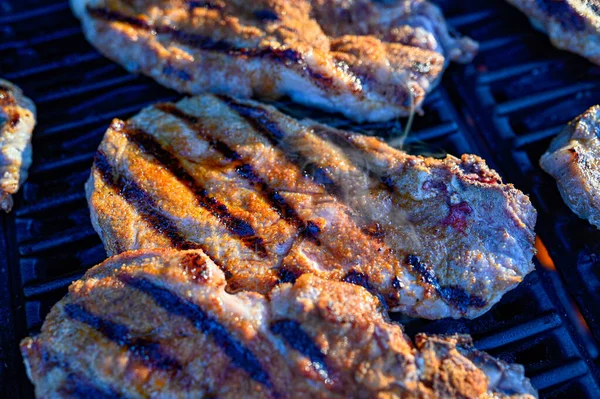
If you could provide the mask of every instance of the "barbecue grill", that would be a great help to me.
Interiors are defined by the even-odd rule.
[[[402,142],[409,152],[433,155],[478,153],[507,180],[529,194],[538,211],[536,271],[488,313],[476,320],[411,320],[395,314],[391,317],[404,323],[409,336],[419,331],[434,333],[471,333],[477,347],[508,362],[522,363],[541,397],[600,398],[600,231],[577,217],[563,204],[553,180],[538,168],[538,160],[552,138],[566,122],[600,100],[600,68],[579,57],[554,49],[545,36],[532,28],[525,17],[500,0],[480,2],[440,0],[451,26],[481,42],[481,52],[471,65],[449,67],[441,85],[426,100],[424,116],[416,116],[407,140],[400,140],[408,121],[360,125],[283,102],[277,104],[287,112],[309,117],[347,129],[379,135],[396,144]],[[100,55],[86,42],[66,0],[0,0],[0,76],[19,84],[38,107],[38,126],[34,134],[34,161],[29,179],[17,197],[14,212],[0,217],[0,396],[10,398],[33,397],[32,387],[26,378],[18,346],[19,339],[37,331],[51,306],[64,295],[69,284],[107,256],[91,225],[83,188],[96,149],[112,117],[127,118],[146,105],[181,97],[146,78],[132,75]]]

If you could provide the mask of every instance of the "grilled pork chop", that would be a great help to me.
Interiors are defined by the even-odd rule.
[[[378,139],[333,129],[309,120],[298,121],[260,103],[207,95],[181,100],[178,104],[160,104],[147,108],[127,122],[114,120],[99,148],[86,189],[94,225],[111,256],[127,250],[158,247],[201,248],[225,271],[231,292],[241,289],[265,293],[278,283],[292,281],[303,273],[360,284],[381,295],[393,310],[424,318],[475,317],[487,311],[507,291],[515,287],[531,271],[536,213],[527,196],[510,185],[502,184],[500,177],[475,155],[440,160],[413,156],[391,148]]]
[[[548,34],[552,42],[556,47],[579,54],[600,66],[600,0],[507,0],[528,16],[535,27]]]
[[[563,199],[575,214],[600,228],[600,106],[595,105],[569,123],[565,128],[552,142],[548,150],[540,159],[540,166],[556,179],[559,191]]]
[[[12,209],[13,203],[12,197],[18,190],[27,177],[27,172],[31,162],[31,138],[35,123],[35,106],[31,100],[25,97],[20,89],[7,81],[0,79],[0,209],[8,212]]]
[[[233,398],[344,398],[353,397],[376,398],[453,398],[507,397],[533,398],[536,394],[520,365],[509,365],[473,348],[469,336],[417,336],[415,349],[398,325],[389,323],[380,311],[378,300],[365,289],[348,283],[328,281],[306,273],[294,283],[278,285],[267,297],[254,293],[229,294],[225,291],[226,281],[223,272],[200,251],[147,250],[119,255],[90,270],[83,279],[72,284],[68,295],[52,309],[37,337],[24,339],[21,346],[28,373],[35,385],[37,397],[85,398],[206,397]]]
[[[166,86],[182,92],[196,94],[208,91],[242,97],[259,96],[265,98],[291,97],[296,102],[343,114],[353,120],[381,121],[408,114],[419,108],[425,96],[437,83],[448,60],[470,62],[477,49],[477,44],[468,38],[456,39],[450,36],[441,12],[436,6],[424,0],[397,0],[390,2],[363,0],[263,0],[257,1],[223,0],[203,1],[173,0],[70,0],[74,13],[82,22],[84,32],[90,42],[109,58],[125,66],[129,71],[145,73]]]

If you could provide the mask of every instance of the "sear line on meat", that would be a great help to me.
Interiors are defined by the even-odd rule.
[[[71,0],[72,10],[81,21],[86,38],[105,55],[131,71],[149,75],[165,86],[190,94],[210,92],[241,97],[279,98],[286,95],[296,102],[325,110],[344,114],[348,118],[359,121],[385,121],[419,110],[425,96],[438,82],[445,66],[451,60],[468,63],[477,51],[477,44],[468,38],[454,38],[450,34],[440,10],[429,2],[421,0],[372,1],[368,0],[265,0],[255,1],[225,0],[213,1],[163,0]]]
[[[378,139],[333,129],[310,120],[298,121],[270,107],[252,101],[205,95],[182,100],[176,104],[159,104],[147,108],[127,122],[114,120],[100,145],[86,189],[93,223],[110,255],[136,249],[165,247],[204,250],[226,273],[230,291],[247,290],[265,293],[279,283],[292,281],[305,272],[329,279],[347,281],[363,286],[382,297],[393,311],[400,311],[417,318],[476,317],[485,312],[509,290],[517,286],[533,268],[535,211],[526,195],[506,183],[477,156],[465,155],[460,159],[450,156],[442,160],[413,156],[392,148]]]
[[[31,100],[25,97],[19,88],[7,81],[0,79],[0,210],[10,212],[13,206],[13,195],[16,194],[22,184],[26,180],[32,157],[31,137],[36,121],[36,113],[35,106]]]
[[[89,270],[83,278],[70,286],[68,295],[53,307],[38,336],[23,340],[21,347],[27,370],[38,398],[136,398],[159,397],[179,398],[204,397],[233,398],[477,398],[535,398],[537,394],[526,377],[522,366],[507,364],[473,348],[470,336],[417,336],[414,347],[399,325],[390,323],[381,311],[379,300],[365,289],[348,283],[325,280],[309,274],[302,275],[294,284],[286,283],[275,287],[266,297],[255,293],[227,294],[225,275],[202,251],[146,250],[118,255]]]
[[[572,211],[580,217],[587,220],[596,227],[600,228],[600,106],[595,105],[569,123],[563,130],[552,142],[546,153],[540,158],[540,166],[556,180],[562,198]]]
[[[558,48],[582,55],[594,63],[600,65],[600,0],[506,0],[531,18],[532,25],[547,34],[554,45]]]

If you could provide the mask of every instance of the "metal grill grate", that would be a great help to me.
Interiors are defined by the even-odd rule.
[[[577,57],[554,50],[544,36],[531,29],[525,18],[500,1],[473,2],[440,0],[454,26],[482,42],[482,52],[472,66],[450,68],[442,85],[427,99],[424,116],[417,116],[405,147],[411,152],[433,154],[474,152],[483,156],[509,180],[532,195],[540,214],[538,230],[553,259],[541,256],[537,271],[484,316],[472,321],[439,320],[434,322],[402,319],[409,334],[421,331],[441,333],[458,332],[472,333],[477,346],[505,360],[522,363],[543,397],[600,397],[597,344],[582,319],[597,333],[600,288],[599,233],[566,210],[551,180],[537,168],[537,160],[561,125],[599,98],[600,69]],[[22,337],[38,329],[51,306],[64,294],[68,285],[91,266],[105,259],[105,253],[91,226],[83,189],[95,151],[112,117],[127,118],[149,103],[177,99],[178,95],[145,78],[133,76],[99,55],[85,40],[65,0],[31,0],[27,2],[0,0],[0,42],[1,76],[17,83],[38,104],[39,122],[34,138],[34,162],[29,179],[18,197],[14,212],[8,216],[0,215],[0,261],[0,363],[0,386],[5,397],[29,397],[33,394],[25,376],[17,344]],[[277,104],[288,112],[317,119],[342,127],[381,135],[394,142],[403,130],[397,123],[360,125],[283,103]]]

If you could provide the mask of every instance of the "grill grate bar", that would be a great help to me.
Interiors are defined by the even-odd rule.
[[[36,65],[35,67],[23,70],[16,71],[5,75],[7,80],[15,80],[39,74],[58,70],[67,67],[73,67],[91,61],[97,60],[102,58],[101,55],[95,52],[89,52],[91,53],[69,55],[60,60],[46,64],[40,65]]]
[[[53,236],[47,237],[45,239],[26,244],[20,245],[19,251],[22,256],[30,256],[63,246],[66,246],[88,238],[95,237],[96,233],[91,226],[84,226],[61,232],[61,233]]]
[[[541,374],[536,375],[531,378],[532,384],[540,390],[542,390],[559,385],[579,377],[586,375],[589,371],[587,364],[582,360],[575,360],[567,363],[559,367],[550,370]]]
[[[70,194],[46,198],[29,205],[19,207],[16,211],[17,216],[22,217],[29,216],[36,213],[48,212],[51,210],[56,208],[74,204],[75,202],[85,200],[85,192],[77,192]]]
[[[105,127],[109,127],[107,122],[119,115],[128,115],[139,111],[140,109],[156,102],[155,100],[149,100],[141,103],[125,107],[119,109],[96,115],[91,116],[70,122],[52,126],[47,128],[40,132],[36,133],[36,139],[46,138],[62,134],[66,131],[82,128],[88,125],[102,123]],[[164,99],[164,101],[172,101],[174,97]]]
[[[48,94],[37,99],[36,103],[41,104],[52,101],[64,99],[78,95],[85,94],[89,92],[114,86],[116,86],[134,81],[137,77],[131,74],[125,74],[125,75],[86,85],[81,85],[64,90]]]
[[[50,162],[45,162],[36,167],[31,170],[30,175],[31,176],[53,172],[56,172],[57,169],[61,169],[67,167],[72,167],[79,164],[86,163],[91,164],[91,161],[96,151],[81,154]]]
[[[562,321],[559,315],[555,313],[547,314],[530,321],[508,329],[496,332],[493,335],[478,339],[475,342],[478,349],[483,350],[487,350],[500,347],[512,343],[552,330],[561,326]]]
[[[547,102],[571,95],[584,90],[588,90],[594,88],[596,84],[590,83],[575,83],[569,86],[547,91],[505,102],[497,105],[496,108],[497,113],[503,115],[528,108],[538,106],[543,103]]]
[[[10,42],[0,43],[0,51],[3,51],[30,47],[36,45],[43,44],[57,40],[63,39],[80,35],[81,29],[78,27],[70,27],[72,28],[63,29],[32,38],[32,39],[16,41]]]
[[[65,289],[74,281],[82,278],[85,272],[77,272],[48,281],[32,285],[26,286],[23,288],[24,296],[28,299],[36,297],[50,294],[50,293]]]
[[[52,13],[61,12],[69,9],[68,3],[64,2],[59,3],[50,5],[21,12],[17,13],[9,13],[3,16],[0,16],[0,24],[14,24],[18,22],[22,22],[26,20],[36,18],[42,16],[48,17],[47,16]]]

